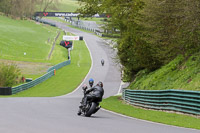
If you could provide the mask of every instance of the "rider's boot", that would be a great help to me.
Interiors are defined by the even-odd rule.
[[[101,107],[102,106],[98,106],[97,108],[96,106],[96,109],[93,114],[97,112]]]
[[[86,106],[85,104],[82,104],[79,106],[80,110],[83,109],[81,110],[85,110]]]
[[[78,112],[77,115],[81,115],[81,110],[80,107]]]

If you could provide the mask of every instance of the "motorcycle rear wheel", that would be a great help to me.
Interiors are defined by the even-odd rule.
[[[86,117],[90,117],[96,110],[96,107],[99,105],[97,103],[93,102],[92,103],[90,108],[85,114]]]

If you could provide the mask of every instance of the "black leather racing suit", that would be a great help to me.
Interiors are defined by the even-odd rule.
[[[87,100],[91,100],[97,102],[103,101],[102,100],[102,98],[104,94],[104,89],[101,87],[97,85],[95,86],[90,89],[86,91],[86,96],[85,96],[83,105],[85,106],[87,102]],[[90,93],[91,92],[93,93]]]

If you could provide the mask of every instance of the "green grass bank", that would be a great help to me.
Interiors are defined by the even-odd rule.
[[[75,12],[76,10],[79,6],[78,1],[76,0],[60,0],[56,6],[56,8],[51,7],[51,8],[46,11],[52,11],[67,12]]]
[[[143,109],[141,108],[137,108],[125,103],[121,99],[121,97],[117,96],[113,96],[106,99],[105,98],[101,104],[102,107],[108,110],[122,114],[128,116],[140,119],[151,121],[164,124],[177,126],[182,127],[197,129],[200,129],[199,122],[200,124],[200,119],[193,116],[179,114],[173,113],[164,112],[160,111]]]
[[[132,82],[128,88],[132,89],[145,90],[161,90],[170,89],[189,90],[200,91],[200,52],[194,54],[188,58],[183,58],[183,56],[179,56],[172,61],[168,64],[153,72],[149,73],[144,70],[139,72],[137,75],[136,79]]]
[[[68,54],[66,49],[60,46],[59,45],[60,42],[64,33],[61,29],[47,25],[42,24],[31,20],[18,20],[12,19],[8,17],[2,16],[0,16],[0,62],[8,63],[12,62],[20,67],[23,76],[34,79],[46,73],[46,70],[53,65],[57,64],[66,60]],[[60,35],[57,40],[52,54],[49,60],[48,56],[51,50],[56,37],[60,32]]]
[[[0,36],[0,57],[1,59],[14,60],[21,61],[42,62],[48,62],[47,58],[48,54],[50,51],[54,39],[60,30],[60,29],[46,25],[40,24],[33,21],[27,20],[14,20],[4,16],[0,16],[0,31],[1,29]]]

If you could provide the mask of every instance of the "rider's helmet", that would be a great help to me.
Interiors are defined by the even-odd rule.
[[[97,85],[103,88],[103,84],[100,80]]]
[[[94,82],[95,81],[91,78],[90,77],[89,82],[90,87],[92,87]]]

